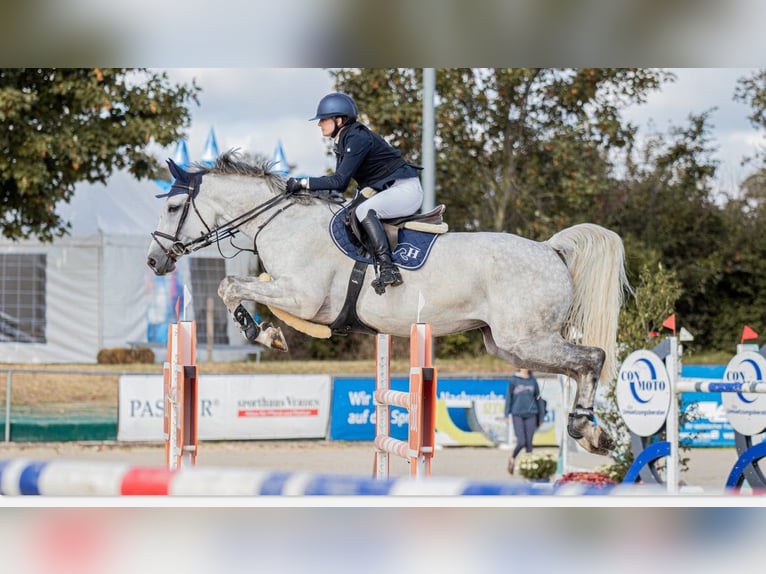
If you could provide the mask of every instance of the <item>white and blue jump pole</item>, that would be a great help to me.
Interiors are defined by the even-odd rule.
[[[645,494],[637,492],[635,485],[611,485],[599,486],[576,483],[532,483],[508,481],[478,481],[459,478],[439,477],[422,480],[412,477],[381,479],[359,476],[235,468],[207,467],[180,467],[174,470],[162,466],[138,467],[119,462],[56,460],[0,459],[0,497],[32,495],[43,496],[304,496],[546,496],[563,496]],[[650,493],[663,496],[663,490]]]

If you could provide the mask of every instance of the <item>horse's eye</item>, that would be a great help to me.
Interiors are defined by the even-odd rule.
[[[173,213],[177,212],[180,208],[180,205],[170,205],[172,206],[168,206],[168,212],[172,214]]]

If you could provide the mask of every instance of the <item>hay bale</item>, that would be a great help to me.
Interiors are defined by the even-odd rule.
[[[154,353],[150,348],[144,347],[136,347],[132,348],[108,348],[100,350],[97,355],[97,362],[100,364],[128,364],[139,363],[143,364],[154,363],[155,359]]]

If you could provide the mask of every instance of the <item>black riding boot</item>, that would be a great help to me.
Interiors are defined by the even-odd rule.
[[[369,243],[378,269],[378,275],[372,284],[377,294],[383,294],[387,285],[396,286],[400,285],[403,281],[398,268],[392,261],[390,248],[386,234],[382,224],[374,210],[370,210],[367,215],[361,222],[361,224],[369,239]]]

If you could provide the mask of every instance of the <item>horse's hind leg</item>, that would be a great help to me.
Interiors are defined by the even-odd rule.
[[[567,375],[577,380],[577,390],[574,402],[574,408],[569,415],[567,431],[583,448],[592,453],[604,455],[609,453],[614,443],[604,429],[595,425],[593,409],[599,376],[605,360],[605,352],[599,348],[573,345],[557,334],[517,340],[506,349],[500,347],[496,342],[489,327],[483,327],[482,331],[486,348],[489,353],[503,359],[516,366],[536,371],[548,372]]]

